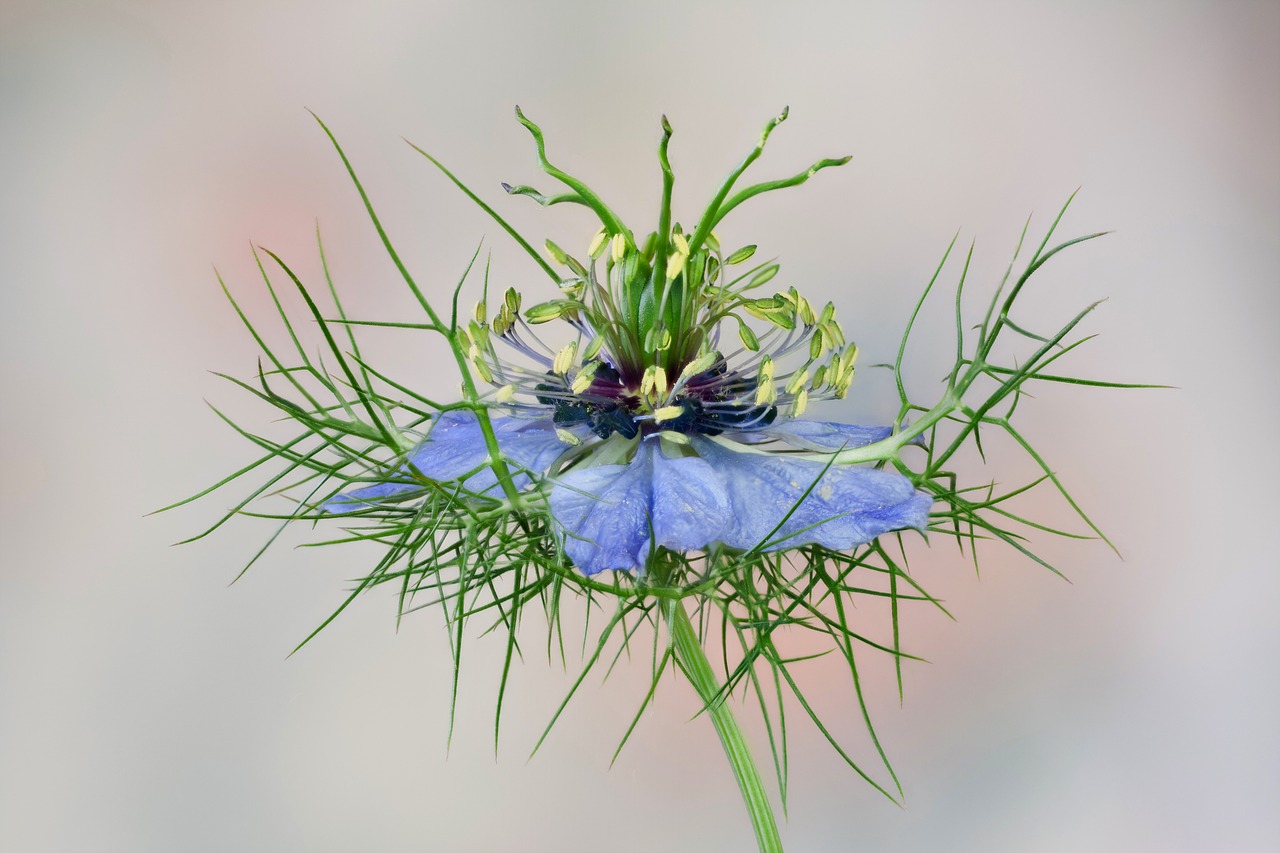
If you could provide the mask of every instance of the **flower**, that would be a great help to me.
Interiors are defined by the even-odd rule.
[[[495,417],[492,422],[503,456],[519,470],[513,477],[518,488],[526,488],[537,479],[549,479],[548,506],[562,534],[565,553],[586,575],[607,569],[642,569],[654,545],[685,551],[700,550],[715,543],[742,550],[779,550],[815,543],[840,551],[868,543],[883,533],[906,528],[924,529],[932,499],[899,474],[860,467],[829,466],[821,461],[753,448],[733,449],[729,442],[783,443],[800,448],[833,450],[865,444],[889,436],[889,428],[794,420],[732,435],[727,442],[702,434],[689,435],[688,444],[665,441],[663,431],[627,439],[604,450],[612,440],[595,439],[595,455],[568,446],[552,418]],[[323,505],[331,513],[349,513],[380,503],[421,497],[427,488],[421,478],[437,481],[462,480],[462,487],[473,493],[495,495],[498,487],[478,421],[471,412],[453,411],[441,415],[427,439],[410,452],[407,464],[386,482],[338,495]],[[545,477],[558,462],[576,456],[581,461],[561,474]],[[623,457],[623,461],[599,461],[610,457]]]
[[[671,375],[660,359],[632,361],[579,310],[534,308],[522,316],[519,295],[509,290],[497,317],[485,324],[482,305],[466,333],[473,366],[494,388],[491,421],[498,448],[512,470],[514,487],[543,493],[566,555],[583,573],[644,568],[655,546],[690,552],[716,546],[746,551],[790,549],[813,543],[837,550],[854,548],[892,530],[925,528],[932,499],[897,472],[839,465],[815,456],[888,439],[892,428],[797,419],[809,400],[843,396],[851,383],[856,347],[845,346],[831,306],[817,315],[794,290],[765,301],[777,323],[765,336],[744,335],[744,344],[726,356],[718,350],[719,327],[705,322],[695,330],[706,342],[671,361]],[[322,504],[327,513],[344,514],[424,496],[433,483],[457,481],[461,489],[480,497],[501,497],[480,424],[471,408],[444,411],[398,469],[378,483],[338,495]],[[557,351],[540,342],[529,322],[563,315],[578,337]],[[498,355],[494,339],[543,368],[536,371]],[[803,366],[778,375],[778,360],[800,350],[809,356]],[[822,363],[824,337],[839,343]],[[590,269],[580,287],[601,288]]]
[[[831,302],[818,312],[794,287],[763,297],[757,294],[780,270],[769,261],[735,273],[757,250],[752,244],[725,255],[713,228],[727,213],[754,195],[803,183],[821,169],[846,163],[848,158],[824,159],[792,178],[749,186],[729,195],[787,111],[767,123],[754,150],[728,179],[690,233],[671,220],[671,190],[674,179],[666,153],[672,130],[664,117],[659,156],[664,180],[658,227],[641,242],[588,186],[547,161],[541,130],[517,109],[517,118],[535,138],[541,169],[570,190],[550,197],[530,187],[503,185],[509,194],[528,196],[544,206],[570,201],[592,209],[602,226],[588,244],[585,264],[548,240],[546,251],[569,275],[560,275],[521,238],[517,239],[555,280],[561,296],[522,310],[522,295],[509,288],[492,318],[483,299],[464,329],[455,319],[446,333],[456,356],[494,389],[438,416],[430,432],[389,475],[321,503],[323,511],[343,515],[422,497],[437,483],[458,481],[458,487],[480,498],[498,499],[526,489],[544,499],[564,554],[582,571],[643,570],[656,547],[688,552],[724,548],[746,552],[797,548],[811,543],[842,550],[869,543],[885,532],[926,526],[932,499],[899,473],[837,464],[834,453],[889,438],[891,428],[798,420],[812,401],[845,397],[853,378],[857,347],[847,342]],[[515,477],[501,492],[476,407],[487,406],[497,448]],[[559,320],[571,327],[575,337],[557,350],[541,341],[532,326]],[[738,342],[722,341],[722,329],[736,323]],[[761,333],[748,317],[768,325]]]

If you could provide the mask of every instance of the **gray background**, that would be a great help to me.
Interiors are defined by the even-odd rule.
[[[248,241],[273,247],[315,281],[315,217],[354,313],[392,320],[413,312],[335,158],[303,107],[323,114],[348,147],[410,264],[436,293],[454,280],[482,235],[490,237],[497,280],[533,291],[544,284],[490,223],[399,140],[402,135],[436,152],[527,232],[581,250],[593,229],[583,216],[502,198],[498,180],[537,182],[530,144],[509,111],[518,102],[547,130],[553,156],[595,184],[639,230],[652,219],[659,183],[653,152],[660,113],[676,126],[677,205],[688,221],[776,109],[793,108],[756,174],[783,176],[821,156],[854,153],[848,167],[743,209],[720,229],[727,245],[757,241],[814,300],[834,298],[868,365],[889,358],[909,307],[955,229],[978,241],[972,287],[991,285],[1029,211],[1038,225],[1078,185],[1085,187],[1062,232],[1117,231],[1048,267],[1022,310],[1041,329],[1094,299],[1110,297],[1086,328],[1101,335],[1071,365],[1082,375],[1177,384],[1178,392],[1107,392],[1048,387],[1024,408],[1025,427],[1126,556],[1122,562],[1099,543],[1048,543],[1073,583],[994,550],[979,580],[944,544],[913,568],[959,619],[916,608],[903,616],[907,648],[933,662],[907,668],[906,704],[899,709],[887,660],[864,655],[873,709],[908,796],[904,811],[873,794],[803,722],[793,726],[790,851],[1262,851],[1277,844],[1275,445],[1280,186],[1280,10],[1275,3],[656,3],[4,3],[0,9],[0,278],[4,292],[0,619],[0,849],[19,851],[351,850],[514,851],[748,850],[750,830],[714,737],[683,686],[670,683],[614,768],[607,760],[644,688],[644,657],[602,686],[593,678],[534,762],[524,759],[573,675],[547,662],[534,614],[509,694],[503,749],[495,761],[490,723],[502,643],[472,637],[452,753],[445,755],[450,664],[440,616],[420,613],[395,631],[392,594],[362,600],[302,654],[284,656],[335,604],[372,552],[292,550],[310,534],[290,535],[238,585],[226,586],[268,530],[249,518],[194,546],[170,548],[232,503],[231,493],[155,519],[143,514],[224,475],[251,455],[202,400],[269,430],[268,413],[206,371],[251,375],[257,354],[215,286],[215,263],[248,309],[270,318]],[[437,349],[408,334],[368,335],[372,356],[425,389],[450,394]],[[841,667],[825,659],[803,669],[804,681],[860,760],[869,754]],[[917,395],[933,394],[950,346],[943,299],[908,361]],[[892,412],[892,387],[864,369],[850,399],[819,414],[872,421]],[[966,467],[971,482],[1028,474],[1011,451],[995,446],[992,471]],[[859,617],[883,637],[885,614],[867,604]],[[1030,508],[1070,523],[1047,494]]]

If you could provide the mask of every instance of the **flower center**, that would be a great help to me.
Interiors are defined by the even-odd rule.
[[[757,380],[730,369],[724,359],[716,352],[709,368],[680,379],[672,388],[667,388],[665,380],[655,381],[656,371],[647,371],[639,386],[626,384],[617,369],[603,361],[592,363],[583,373],[590,381],[579,380],[569,387],[552,371],[535,389],[537,403],[554,408],[553,420],[560,428],[586,424],[595,435],[605,440],[615,433],[627,438],[660,431],[672,431],[687,434],[717,435],[725,431],[757,428],[770,424],[777,416],[776,405],[757,402]]]

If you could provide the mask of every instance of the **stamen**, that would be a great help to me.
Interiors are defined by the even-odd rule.
[[[653,377],[654,389],[658,397],[662,398],[667,396],[668,388],[668,383],[665,369],[661,366],[655,365],[653,369]]]
[[[795,374],[785,386],[786,393],[791,394],[797,394],[808,381],[810,375],[807,368]]]
[[[576,377],[571,384],[571,390],[576,394],[582,395],[591,385],[600,363],[594,361],[586,364],[579,371]]]
[[[573,341],[562,348],[556,356],[552,366],[553,372],[561,376],[565,376],[575,360],[577,348],[577,342]]]
[[[599,259],[608,237],[607,232],[605,228],[601,228],[594,236],[588,248],[588,255],[594,260]]]
[[[797,417],[801,416],[807,407],[808,399],[808,394],[806,390],[802,389],[796,394],[793,404],[792,411],[792,417]]]

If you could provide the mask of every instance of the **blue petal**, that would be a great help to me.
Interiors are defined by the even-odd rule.
[[[612,464],[573,469],[558,477],[549,495],[549,505],[552,515],[561,528],[565,553],[580,570],[589,575],[608,569],[629,569],[641,566],[650,544],[651,484],[652,465],[648,443],[641,442],[632,461],[628,465]]]
[[[653,544],[679,551],[696,550],[717,539],[732,513],[730,498],[712,465],[697,457],[667,457],[656,437],[641,442],[628,465],[605,465],[573,470],[559,477],[549,497],[552,515],[563,531],[565,552],[583,572],[589,575],[608,569],[643,569]]]
[[[736,452],[706,438],[695,438],[694,446],[703,459],[712,465],[731,499],[730,519],[717,538],[732,548],[773,550],[815,543],[840,551],[867,543],[887,532],[908,528],[925,529],[932,497],[915,490],[910,481],[897,473],[860,467],[828,466],[821,462],[772,454]],[[814,489],[801,499],[814,481]]]
[[[658,544],[677,551],[698,550],[720,538],[720,534],[730,522],[733,512],[732,500],[724,482],[713,465],[705,459],[694,457],[667,457],[660,446],[653,449],[652,509],[655,540]]]
[[[758,431],[796,447],[813,451],[835,451],[868,445],[889,437],[892,433],[892,427],[858,425],[806,420],[788,419],[771,425]]]
[[[480,469],[462,484],[468,491],[483,494],[497,488],[497,476],[486,465],[488,452],[479,424],[473,412],[461,410],[442,413],[437,419],[427,439],[410,452],[407,464],[398,469],[393,478],[387,481],[339,495],[325,502],[321,509],[335,513],[352,512],[389,498],[415,496],[423,490],[422,476],[438,481],[454,480],[476,469]],[[499,449],[513,466],[513,482],[518,490],[530,485],[531,477],[524,470],[540,473],[546,471],[568,447],[559,439],[551,419],[536,420],[496,417],[491,419]]]

